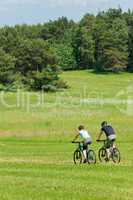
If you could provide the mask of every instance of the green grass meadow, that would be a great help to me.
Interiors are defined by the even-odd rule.
[[[22,92],[14,93],[0,93],[0,200],[132,200],[133,192],[133,102],[133,75],[128,73],[114,74],[96,74],[91,71],[74,71],[69,72],[64,72],[60,77],[68,82],[69,89],[55,93],[45,93],[47,94]],[[117,145],[121,151],[122,159],[121,164],[115,164],[111,162],[106,164],[97,163],[96,165],[83,165],[77,166],[73,164],[73,152],[76,147],[70,142],[75,135],[75,130],[79,124],[84,124],[87,130],[91,133],[93,140],[92,148],[97,152],[100,147],[95,141],[100,128],[100,123],[104,120],[108,121],[115,127],[117,134]]]

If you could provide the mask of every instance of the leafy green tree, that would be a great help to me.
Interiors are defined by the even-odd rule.
[[[41,32],[43,28],[43,25],[39,24],[35,25],[31,25],[24,24],[20,25],[16,25],[14,28],[14,29],[17,33],[19,36],[20,37],[24,39],[36,39],[41,38]]]
[[[92,67],[94,62],[94,42],[92,34],[88,31],[86,27],[78,27],[78,28],[75,34],[73,41],[73,46],[75,58],[76,59],[77,69],[84,69]]]
[[[85,15],[84,15],[79,24],[80,26],[85,27],[86,27],[87,30],[92,33],[93,31],[96,19],[97,18],[93,15],[88,13]]]
[[[8,85],[12,86],[22,84],[30,89],[41,90],[39,89],[50,90],[55,90],[60,87],[66,87],[66,84],[59,79],[60,70],[58,66],[63,70],[84,69],[92,68],[98,71],[117,71],[126,70],[133,71],[133,11],[129,10],[123,13],[121,8],[117,9],[110,9],[107,11],[99,12],[96,16],[89,14],[84,15],[80,22],[77,23],[64,17],[58,19],[47,23],[34,25],[18,25],[11,27],[6,26],[0,29],[0,82],[3,86]]]
[[[7,53],[11,54],[15,51],[16,51],[18,44],[19,46],[20,40],[21,38],[19,36],[17,30],[14,29],[16,28],[5,26],[7,27],[2,28],[0,31],[0,47],[4,49],[3,50]]]
[[[58,58],[59,66],[60,66],[62,70],[70,70],[75,69],[76,65],[75,58],[73,54],[73,49],[71,45],[72,44],[63,43],[65,44],[60,43],[62,44],[55,44],[54,48]]]
[[[56,56],[53,50],[51,50],[48,43],[41,39],[36,39],[38,40],[23,40],[20,45],[15,55],[16,59],[16,71],[19,71],[21,74],[23,84],[28,86],[28,87],[32,89],[39,90],[43,89],[48,91],[49,90],[57,89],[59,79],[58,75],[60,71],[57,64],[58,64]]]
[[[20,72],[21,72],[21,74],[25,75],[30,71],[42,71],[43,66],[46,65],[47,65],[47,52],[49,49],[48,44],[44,42],[44,41],[40,39],[36,40],[32,40],[26,39],[27,40],[22,40],[19,46],[18,47],[17,51],[14,52],[14,56],[15,56],[17,60],[16,61],[16,70]],[[51,61],[52,63],[52,60]]]
[[[49,23],[44,24],[44,25],[41,31],[41,35],[40,33],[42,39],[52,41],[50,42],[56,41],[60,41],[64,39],[64,37],[65,33],[71,29],[74,25],[74,22],[73,21],[69,21],[66,17],[62,17],[57,20],[48,22]]]
[[[81,21],[80,22],[75,29],[73,36],[72,47],[73,45],[73,50],[75,57],[77,68],[78,69],[83,69],[90,68],[93,66],[94,62],[94,57],[95,43],[93,37],[93,30],[95,22],[95,18],[93,15],[87,14],[81,19]]]

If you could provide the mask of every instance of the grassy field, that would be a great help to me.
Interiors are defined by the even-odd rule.
[[[21,92],[15,93],[0,93],[0,159],[0,200],[91,200],[132,200],[133,192],[133,126],[133,78],[132,74],[107,74],[99,75],[95,74],[90,71],[80,71],[76,72],[66,72],[61,75],[63,79],[67,81],[70,87],[69,89],[61,92],[45,94]],[[95,142],[98,131],[99,133],[100,123],[104,120],[109,121],[115,128],[117,132],[117,143],[122,155],[122,161],[118,166],[112,163],[104,164],[97,163],[95,166],[90,165],[75,166],[72,160],[72,156],[75,146],[70,143],[74,136],[76,127],[83,123],[91,133],[94,142],[92,147],[97,153],[100,145]]]

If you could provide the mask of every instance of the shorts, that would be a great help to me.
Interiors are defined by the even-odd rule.
[[[108,136],[108,140],[115,140],[116,139],[116,135],[112,134],[113,135]]]
[[[88,149],[88,145],[89,145],[93,142],[91,141],[88,139],[89,140],[85,140],[83,143],[83,150],[87,150]]]

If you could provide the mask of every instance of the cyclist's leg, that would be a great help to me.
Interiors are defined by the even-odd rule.
[[[83,144],[83,154],[85,159],[85,163],[87,159],[88,145],[92,144],[91,143],[91,141],[84,141]]]
[[[115,148],[115,144],[114,144],[116,140],[117,139],[113,139],[112,142],[112,147]]]
[[[83,145],[83,151],[84,161],[88,160],[87,159],[87,152],[88,146],[85,142],[84,140]]]
[[[109,161],[110,155],[110,144],[111,146],[110,141],[107,137],[107,139],[105,143],[104,148],[106,148],[107,154],[107,158]]]
[[[110,148],[115,148],[115,147],[114,143],[116,139],[116,135],[110,135],[109,138],[110,144]]]
[[[107,141],[106,139],[105,143],[103,147],[106,149],[110,148],[110,141],[107,137]]]
[[[115,140],[116,139],[108,139],[107,150],[108,159],[109,159],[113,151],[113,148],[115,148],[114,144]]]
[[[113,149],[116,148],[114,143],[115,141],[115,139],[112,139],[110,142],[110,152],[113,153]]]

